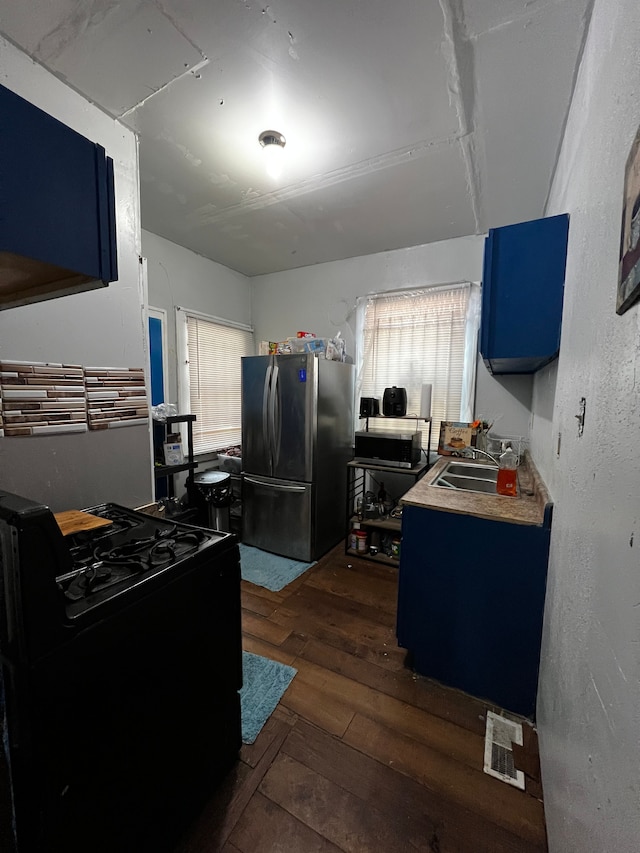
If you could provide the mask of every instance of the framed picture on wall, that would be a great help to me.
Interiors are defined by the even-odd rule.
[[[640,296],[640,128],[632,145],[626,164],[620,248],[619,275],[616,313],[623,314]]]

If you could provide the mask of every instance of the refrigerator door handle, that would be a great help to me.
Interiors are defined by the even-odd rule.
[[[303,492],[306,490],[304,486],[289,485],[269,483],[269,489],[294,492]],[[244,477],[244,481],[256,485],[263,486],[267,484],[262,480],[258,480],[246,475]]]
[[[279,463],[281,444],[282,430],[281,401],[279,371],[277,364],[274,364],[273,373],[271,410],[272,424],[273,460],[274,470]]]
[[[272,445],[270,427],[268,418],[269,412],[269,400],[273,366],[271,363],[266,369],[263,390],[262,417],[262,424],[263,436],[265,436],[269,455],[269,470],[271,474],[273,470],[272,457]]]

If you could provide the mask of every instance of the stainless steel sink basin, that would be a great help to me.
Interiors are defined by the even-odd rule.
[[[440,487],[452,489],[496,494],[496,483],[489,480],[465,477],[450,476],[442,476],[437,479],[433,485]]]
[[[458,476],[473,477],[478,479],[489,480],[494,483],[497,482],[497,476],[498,468],[492,465],[460,462],[448,462],[441,476],[446,476],[451,475]]]
[[[451,461],[445,467],[438,477],[432,482],[433,486],[455,490],[471,491],[492,494],[496,494],[496,486],[498,470],[495,466],[468,462]]]

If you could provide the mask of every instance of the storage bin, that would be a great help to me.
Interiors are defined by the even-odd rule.
[[[327,347],[327,339],[323,338],[305,338],[289,337],[288,342],[292,353],[307,353],[324,354]]]
[[[232,456],[219,452],[217,457],[218,461],[219,469],[226,472],[239,474],[242,469],[242,458],[238,456]]]

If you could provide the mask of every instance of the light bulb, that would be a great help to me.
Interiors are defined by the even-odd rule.
[[[286,143],[285,137],[280,133],[276,131],[265,131],[259,135],[259,141],[262,147],[263,147],[267,173],[271,178],[276,179],[281,176],[284,160],[284,147]]]
[[[283,157],[284,153],[283,149],[280,145],[271,143],[265,146],[264,152],[267,174],[271,177],[275,179],[279,178],[282,174],[283,162]]]

